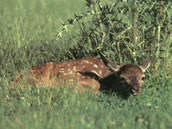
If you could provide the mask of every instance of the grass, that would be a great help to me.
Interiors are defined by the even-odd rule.
[[[12,90],[8,88],[8,82],[12,80],[15,75],[19,72],[34,65],[38,65],[46,62],[64,60],[68,58],[60,56],[65,52],[65,46],[62,45],[62,41],[56,42],[56,38],[57,30],[61,27],[60,23],[73,15],[73,13],[84,11],[84,1],[70,0],[71,1],[63,0],[50,0],[52,1],[44,0],[39,1],[33,0],[20,0],[14,1],[0,0],[0,67],[1,65],[0,74],[0,129],[50,129],[54,128],[61,129],[114,129],[168,129],[172,128],[172,78],[172,72],[162,67],[154,74],[151,66],[146,75],[146,79],[143,85],[143,92],[135,98],[135,96],[131,96],[126,100],[114,94],[109,95],[102,93],[97,95],[93,95],[90,93],[81,94],[65,87],[61,90],[54,88],[42,88],[30,86],[26,87],[27,88],[18,87]]]
[[[55,128],[59,129],[64,128],[64,129],[73,128],[96,128],[94,129],[103,128],[118,128],[122,129],[129,128],[137,129],[140,128],[144,129],[151,128],[151,129],[155,128],[162,129],[171,128],[172,124],[172,120],[171,116],[172,112],[172,104],[171,100],[172,96],[170,88],[172,82],[167,81],[164,88],[161,87],[161,84],[158,85],[156,91],[152,84],[149,84],[150,80],[145,82],[145,87],[143,93],[136,97],[132,95],[127,101],[115,95],[108,95],[101,93],[98,95],[91,95],[90,93],[80,94],[76,92],[71,89],[64,88],[63,90],[59,90],[56,88],[44,88],[28,87],[24,89],[20,88],[14,89],[13,91],[9,91],[6,87],[1,88],[1,92],[0,119],[0,128],[35,128],[39,129],[46,128]]]

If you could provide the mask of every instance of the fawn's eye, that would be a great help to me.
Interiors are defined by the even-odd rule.
[[[122,83],[125,83],[126,81],[124,77],[121,77],[120,79]]]
[[[146,77],[142,77],[142,80],[146,79],[144,78]]]

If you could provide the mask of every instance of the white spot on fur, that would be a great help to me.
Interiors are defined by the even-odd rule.
[[[76,71],[76,66],[74,66],[73,69],[73,71]]]
[[[83,76],[81,77],[84,79],[87,77]]]
[[[66,70],[69,72],[71,72],[71,69]]]
[[[80,76],[80,73],[77,72],[76,75],[79,76]]]
[[[85,68],[84,64],[81,68],[82,69],[84,69]]]
[[[73,71],[70,71],[69,74],[73,74]]]
[[[90,61],[89,64],[93,65],[92,61],[91,63]]]
[[[96,64],[92,65],[96,68],[98,68],[98,65]]]
[[[89,64],[87,63],[91,63],[89,61],[86,60],[82,61],[82,62]]]
[[[64,76],[68,75],[66,74],[68,73],[63,73]]]
[[[64,68],[60,68],[61,71],[64,71]]]
[[[64,70],[62,69],[59,70],[60,73],[64,73]]]
[[[99,71],[99,74],[102,75],[102,71]]]

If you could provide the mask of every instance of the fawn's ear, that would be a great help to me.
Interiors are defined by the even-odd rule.
[[[116,64],[112,61],[106,57],[102,54],[100,53],[101,58],[105,65],[105,66],[109,68],[109,70],[113,71],[114,72],[118,72],[120,70],[120,66]]]
[[[140,68],[141,68],[144,73],[150,65],[150,58],[148,56],[142,63],[140,66]]]

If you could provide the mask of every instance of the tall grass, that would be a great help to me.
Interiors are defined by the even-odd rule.
[[[85,1],[69,0],[49,0],[18,0],[14,1],[2,0],[0,2],[0,99],[0,129],[46,129],[50,128],[65,129],[80,129],[84,128],[99,129],[132,129],[168,129],[172,128],[172,69],[172,63],[171,48],[172,38],[170,33],[171,27],[171,2],[160,1],[162,2],[146,0],[146,2],[135,1],[135,4],[125,1],[98,1],[93,5],[88,2],[86,7]],[[151,66],[146,74],[146,78],[143,85],[143,92],[136,97],[131,95],[127,100],[121,98],[115,94],[108,94],[100,93],[94,96],[90,93],[80,94],[73,90],[65,87],[60,90],[56,88],[41,88],[29,85],[26,88],[18,87],[12,90],[8,88],[8,84],[19,72],[32,66],[41,64],[52,61],[59,61],[77,58],[87,56],[98,56],[98,52],[102,52],[113,60],[120,64],[132,62],[138,63],[147,56],[151,56]]]

